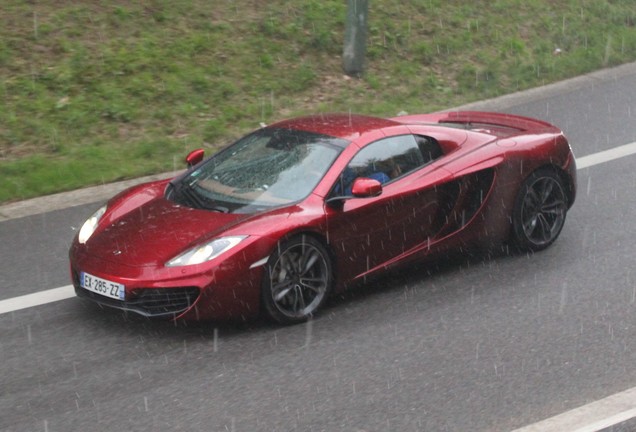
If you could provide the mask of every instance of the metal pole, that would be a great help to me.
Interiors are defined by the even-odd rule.
[[[346,74],[353,76],[359,76],[363,73],[366,49],[367,24],[368,12],[368,0],[347,0],[348,4],[345,31],[345,37],[343,55],[343,67]]]

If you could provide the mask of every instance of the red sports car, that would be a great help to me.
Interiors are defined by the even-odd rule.
[[[507,241],[527,251],[540,251],[556,240],[564,225],[566,213],[576,198],[576,162],[563,132],[546,122],[518,116],[483,112],[453,112],[404,116],[388,119],[356,115],[316,115],[283,121],[254,131],[204,161],[202,149],[188,154],[189,169],[176,178],[139,185],[116,196],[92,215],[74,238],[70,251],[71,274],[77,294],[103,305],[147,316],[189,320],[244,318],[262,313],[280,323],[297,323],[314,316],[331,293],[365,277],[435,253],[475,245],[493,246]]]

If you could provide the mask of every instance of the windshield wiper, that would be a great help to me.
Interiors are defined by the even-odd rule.
[[[194,208],[205,208],[207,207],[205,202],[197,193],[191,185],[185,182],[182,182],[182,186],[180,191],[182,194],[189,202]]]
[[[224,213],[229,213],[230,209],[225,206],[217,204],[216,201],[201,194],[195,189],[196,182],[189,183],[183,180],[181,181],[174,181],[170,182],[170,187],[166,194],[166,198],[174,201],[179,204],[196,209],[201,209]]]
[[[183,181],[173,181],[169,183],[171,187],[167,190],[166,198],[174,201],[179,204],[194,208],[203,208],[205,204],[187,182]]]
[[[229,208],[221,205],[215,204],[214,200],[208,198],[202,195],[196,191],[195,187],[195,183],[190,184],[183,182],[181,189],[182,195],[188,199],[191,204],[193,208],[203,209],[223,213],[229,213]]]

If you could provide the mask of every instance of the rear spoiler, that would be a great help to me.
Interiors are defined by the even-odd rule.
[[[516,131],[521,132],[537,132],[541,131],[550,132],[561,132],[558,128],[547,122],[523,116],[509,114],[490,112],[466,111],[453,111],[428,114],[408,115],[391,118],[391,120],[404,124],[442,124],[447,123],[461,125],[464,129],[477,130],[489,129],[489,127],[512,129],[510,132]]]

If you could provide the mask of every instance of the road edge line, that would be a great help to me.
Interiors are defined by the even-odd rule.
[[[582,169],[628,156],[636,154],[636,141],[631,143],[622,145],[617,147],[578,158],[576,158],[577,169]]]
[[[636,417],[636,386],[622,392],[611,395],[607,397],[560,414],[555,416],[515,430],[511,432],[597,432]]]
[[[56,288],[2,300],[0,300],[0,315],[19,310],[54,302],[67,299],[75,296],[74,286],[70,285]]]

